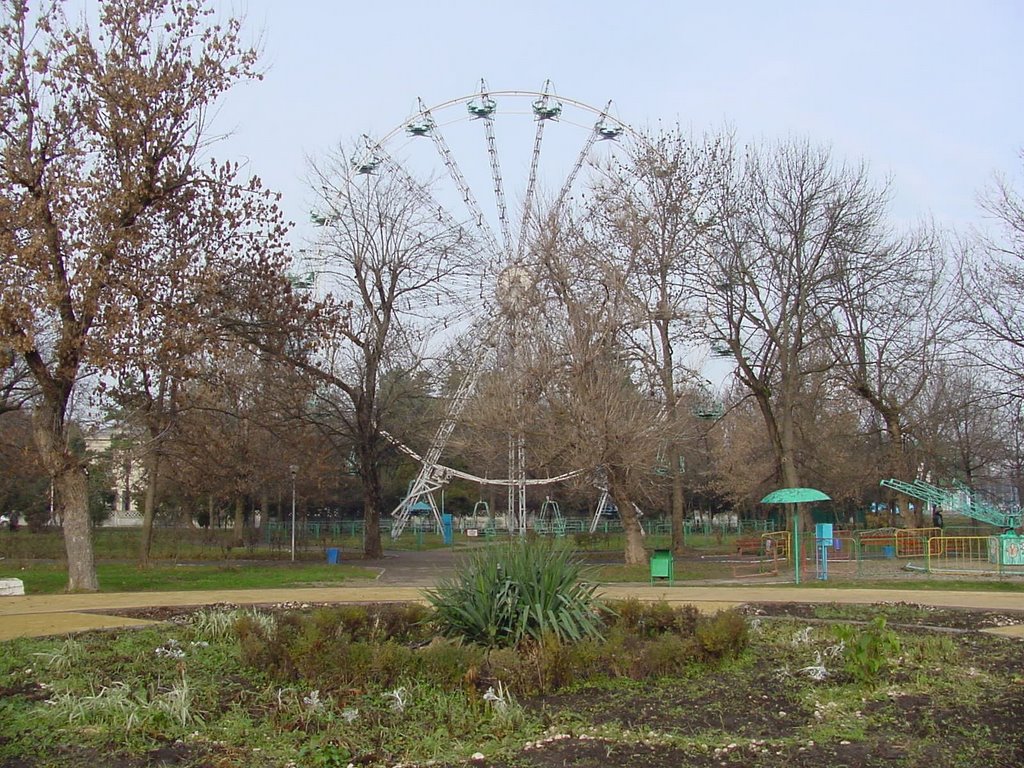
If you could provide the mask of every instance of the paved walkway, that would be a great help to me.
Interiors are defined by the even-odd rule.
[[[357,586],[200,591],[39,595],[0,598],[0,640],[23,636],[55,635],[94,629],[139,626],[158,622],[115,616],[117,611],[165,606],[201,606],[222,603],[245,605],[394,602],[423,600],[423,587],[386,585],[376,581]],[[600,592],[611,600],[632,597],[647,601],[664,600],[672,604],[691,604],[708,613],[751,602],[781,602],[871,604],[897,600],[938,607],[969,608],[999,611],[1024,611],[1024,595],[1006,593],[942,591],[896,592],[889,590],[801,588],[796,587],[656,586],[641,584],[606,585]],[[1024,639],[1024,622],[992,631]]]
[[[404,552],[360,565],[378,568],[381,572],[376,580],[345,582],[343,586],[207,591],[33,595],[0,597],[0,640],[24,636],[56,635],[101,628],[117,628],[159,623],[113,615],[118,611],[166,606],[202,606],[226,603],[238,605],[395,602],[424,600],[424,591],[450,572],[458,557],[447,550],[418,552]],[[1019,623],[991,631],[1024,639],[1024,593],[911,590],[837,589],[788,585],[696,585],[681,583],[675,585],[617,584],[604,586],[600,593],[611,600],[633,597],[646,601],[663,600],[671,604],[691,604],[708,613],[748,603],[779,602],[865,604],[903,602],[938,607],[1020,612]]]

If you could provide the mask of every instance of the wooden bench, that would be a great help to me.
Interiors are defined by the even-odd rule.
[[[736,539],[735,544],[736,552],[741,555],[748,554],[760,555],[763,551],[764,541],[759,535],[758,537],[748,537]]]

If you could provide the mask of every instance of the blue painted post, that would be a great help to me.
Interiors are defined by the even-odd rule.
[[[820,523],[816,525],[816,543],[818,566],[818,579],[823,580],[828,580],[828,549],[833,546],[833,528],[832,524],[826,523]]]
[[[800,585],[800,540],[799,536],[800,532],[800,516],[794,504],[794,511],[792,515],[794,522],[794,542],[793,549],[795,584]]]

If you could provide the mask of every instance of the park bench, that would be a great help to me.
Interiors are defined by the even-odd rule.
[[[758,555],[762,553],[764,544],[761,536],[756,537],[745,537],[736,539],[735,544],[736,552],[741,555],[746,554],[753,554]]]

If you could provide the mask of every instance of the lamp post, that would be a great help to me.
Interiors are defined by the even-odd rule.
[[[291,561],[295,562],[295,556],[296,534],[295,530],[296,520],[296,480],[298,469],[297,465],[292,464],[289,468],[291,478],[292,490],[291,525]]]

